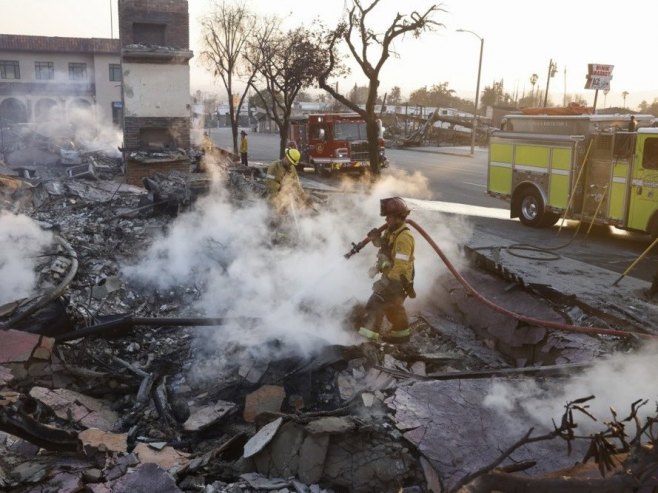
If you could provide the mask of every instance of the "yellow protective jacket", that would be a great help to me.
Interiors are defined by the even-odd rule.
[[[268,166],[266,177],[266,185],[270,200],[274,201],[281,191],[295,195],[301,198],[306,196],[301,186],[297,172],[294,166],[289,166],[287,170],[282,161],[277,161]]]
[[[415,240],[406,223],[404,223],[394,231],[386,230],[382,237],[380,253],[382,261],[380,261],[381,269],[385,277],[393,281],[400,281],[403,275],[409,283],[413,282],[414,274],[414,262]]]
[[[240,143],[240,153],[248,153],[248,142],[246,137],[242,137]]]

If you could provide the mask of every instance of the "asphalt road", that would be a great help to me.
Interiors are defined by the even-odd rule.
[[[411,173],[418,171],[426,177],[434,200],[449,204],[451,208],[469,215],[471,221],[484,231],[518,242],[555,249],[559,254],[620,273],[624,272],[630,265],[650,244],[650,238],[646,235],[625,232],[612,227],[595,227],[587,234],[586,227],[582,226],[578,229],[578,222],[570,221],[560,229],[558,225],[545,229],[535,229],[524,226],[517,220],[509,220],[507,202],[486,195],[487,148],[476,148],[472,157],[469,147],[455,148],[431,148],[387,149],[391,170],[401,169]],[[279,142],[277,134],[261,134],[249,132],[249,161],[266,163],[277,159]],[[628,275],[649,281],[658,268],[658,252],[645,256]],[[224,129],[210,129],[210,134],[216,144],[227,149],[232,147],[230,130]],[[496,213],[492,219],[491,214],[477,214],[480,206]]]

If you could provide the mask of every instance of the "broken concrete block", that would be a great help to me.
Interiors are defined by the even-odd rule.
[[[410,369],[412,373],[422,376],[426,376],[426,366],[425,362],[421,361],[417,361],[412,364]]]
[[[300,451],[305,435],[304,427],[294,422],[284,423],[272,441],[262,453],[255,456],[254,461],[257,471],[268,476],[281,477],[297,476],[300,457]]]
[[[100,482],[103,477],[103,474],[101,470],[97,468],[90,468],[83,471],[83,477],[86,483],[96,483]]]
[[[94,451],[107,452],[127,452],[127,434],[119,434],[107,432],[93,428],[89,428],[78,433],[78,437],[82,443],[85,451],[88,455],[92,455]]]
[[[110,431],[115,423],[118,419],[118,415],[104,402],[67,389],[56,389],[52,390],[42,387],[33,387],[30,391],[30,395],[52,409],[55,414],[62,419],[70,419],[77,423],[88,428],[97,428],[103,431]]]
[[[25,462],[13,468],[10,474],[11,479],[17,483],[21,484],[24,483],[38,483],[44,479],[48,472],[48,465],[36,462]]]
[[[184,429],[188,431],[199,431],[217,422],[233,409],[237,406],[234,403],[220,400],[211,405],[196,409],[192,408],[190,417],[183,424]]]
[[[390,387],[394,384],[395,380],[391,375],[381,371],[374,368],[370,368],[366,377],[365,385],[367,389],[371,391],[382,390],[386,389]]]
[[[307,484],[312,484],[320,481],[324,468],[324,464],[329,444],[330,438],[328,434],[322,434],[314,435],[308,434],[305,438],[300,451],[300,457],[297,475],[301,481]]]
[[[364,406],[368,408],[372,407],[375,398],[374,394],[368,393],[362,393],[361,396]]]
[[[354,422],[348,417],[323,417],[309,423],[305,427],[307,432],[313,434],[327,433],[328,434],[336,434],[345,433],[351,431],[355,428]]]
[[[264,476],[260,474],[251,472],[252,473],[245,473],[241,475],[241,479],[245,480],[252,488],[259,490],[263,489],[268,490],[273,490],[282,488],[286,488],[290,484],[289,481],[279,478],[269,478]]]
[[[396,370],[407,371],[406,364],[398,360],[389,354],[384,354],[383,367]]]
[[[0,387],[2,387],[6,385],[11,382],[14,378],[14,376],[9,368],[2,366],[0,366]]]
[[[245,407],[243,417],[246,422],[253,423],[258,415],[263,412],[279,412],[285,396],[285,391],[282,386],[266,385],[247,395],[245,401]]]
[[[178,493],[182,493],[171,476],[161,467],[153,463],[139,465],[131,474],[127,474],[114,482],[111,487],[111,491],[136,492]]]
[[[259,452],[268,444],[269,444],[277,432],[283,422],[283,418],[279,418],[264,426],[253,436],[245,443],[243,455],[244,458],[250,458]]]
[[[135,454],[131,453],[125,455],[121,455],[113,461],[106,465],[104,473],[105,476],[108,481],[112,481],[126,474],[129,467],[133,467],[138,465],[139,461]]]
[[[2,332],[2,344],[0,344],[0,364],[7,363],[18,363],[27,362],[34,354],[37,349],[39,349],[38,355],[40,359],[49,359],[54,343],[54,339],[26,332],[10,329]]]
[[[138,443],[133,452],[142,464],[151,463],[156,464],[166,470],[189,463],[189,454],[180,452],[169,446],[165,447],[161,450],[154,450],[145,443]]]

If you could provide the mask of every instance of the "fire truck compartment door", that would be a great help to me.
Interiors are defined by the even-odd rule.
[[[633,161],[632,182],[630,193],[629,207],[628,228],[646,231],[649,225],[649,221],[658,207],[658,133],[639,134]]]

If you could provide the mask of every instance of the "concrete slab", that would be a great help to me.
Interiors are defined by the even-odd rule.
[[[393,399],[386,401],[395,412],[396,424],[406,439],[415,445],[423,456],[428,459],[445,484],[453,484],[461,477],[491,462],[500,455],[501,451],[519,439],[536,421],[519,409],[512,409],[504,419],[494,410],[481,404],[489,389],[491,382],[479,380],[461,380],[463,381],[423,382],[398,388]],[[587,443],[573,442],[574,449],[570,457],[566,452],[565,442],[557,440],[529,444],[517,450],[502,465],[534,459],[538,464],[530,470],[530,474],[546,472],[569,466],[578,458],[583,456]],[[534,437],[550,431],[535,426]],[[517,429],[510,428],[506,423],[514,418]]]
[[[490,261],[505,277],[529,287],[567,297],[572,296],[579,302],[594,310],[613,315],[637,327],[643,327],[650,332],[658,334],[658,305],[643,300],[643,292],[647,287],[647,283],[629,276],[625,277],[615,287],[613,283],[619,278],[619,274],[599,267],[572,259],[562,254],[558,260],[531,260],[513,255],[507,248],[516,242],[502,237],[479,230],[466,244],[465,249],[474,255]],[[497,248],[487,248],[493,245]]]

